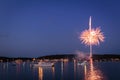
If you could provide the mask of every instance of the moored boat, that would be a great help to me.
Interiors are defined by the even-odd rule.
[[[54,63],[50,62],[37,62],[39,63],[33,65],[36,67],[50,67],[54,66]]]
[[[78,61],[78,65],[86,65],[87,63],[87,61],[81,61],[83,62]]]

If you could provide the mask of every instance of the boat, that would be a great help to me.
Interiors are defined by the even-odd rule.
[[[87,61],[81,61],[83,62],[78,61],[78,65],[82,65],[83,66],[87,64]]]
[[[54,65],[54,63],[50,62],[39,62],[36,64],[34,64],[34,67],[53,67]]]

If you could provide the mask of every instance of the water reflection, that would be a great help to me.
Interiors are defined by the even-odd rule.
[[[17,73],[19,74],[21,72],[21,68],[20,64],[15,64]]]
[[[63,80],[63,61],[61,61],[61,80]]]
[[[90,66],[88,71],[87,73],[87,68],[85,64],[84,66],[84,70],[85,76],[85,80],[103,80],[103,77],[101,71],[98,69],[93,65],[93,61],[91,57],[89,64],[90,62]]]
[[[52,72],[54,75],[55,70],[54,66],[53,68],[52,66]]]
[[[55,75],[54,77],[55,73],[55,67],[52,67],[52,68],[53,80],[54,80],[54,79]]]
[[[74,80],[76,80],[76,60],[74,60]]]
[[[102,71],[101,71],[97,68],[98,67],[94,65],[97,64],[93,62],[92,59],[85,65],[77,65],[77,61],[75,60],[71,62],[70,61],[68,62],[60,61],[62,62],[57,62],[54,67],[30,67],[30,63],[26,62],[28,63],[16,64],[16,66],[12,65],[12,63],[6,64],[8,63],[1,63],[0,66],[0,73],[1,71],[0,76],[1,74],[0,79],[1,80],[106,80],[102,78],[106,78],[108,76],[104,77]],[[101,65],[101,63],[97,63],[98,66],[106,66],[106,64],[106,63]],[[110,74],[111,69],[108,68]],[[117,63],[117,65],[119,69],[120,64],[118,65]],[[103,69],[105,68],[103,67],[102,67]],[[108,63],[108,65],[109,64],[111,63]],[[7,66],[8,64],[8,68]],[[110,65],[107,66],[108,67]],[[113,66],[113,63],[112,64]],[[12,76],[14,77],[11,77]]]
[[[37,80],[44,80],[45,78],[45,80],[49,78],[50,80],[54,80],[55,75],[54,77],[55,73],[55,67],[38,67],[38,77],[39,79]]]
[[[39,80],[43,80],[43,71],[42,67],[39,67],[38,70]]]
[[[84,75],[85,80],[87,80],[87,68],[85,64],[84,66],[84,73],[85,77]]]
[[[69,66],[68,65],[68,61],[66,60],[62,60],[61,63],[61,80],[65,80],[63,79],[67,77],[65,76],[68,76],[68,70]]]

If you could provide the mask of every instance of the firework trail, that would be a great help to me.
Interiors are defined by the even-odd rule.
[[[81,34],[80,36],[80,40],[81,40],[83,44],[90,46],[90,57],[92,57],[92,45],[99,45],[100,42],[103,42],[105,37],[104,37],[103,33],[102,33],[100,28],[95,28],[95,29],[91,27],[91,17],[90,15],[89,22],[89,29],[84,30]]]

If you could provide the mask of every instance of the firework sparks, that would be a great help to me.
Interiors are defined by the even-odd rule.
[[[100,42],[103,42],[105,37],[104,37],[103,33],[102,33],[100,28],[96,28],[96,29],[91,28],[91,17],[90,15],[89,24],[89,29],[87,29],[82,32],[80,36],[80,39],[82,42],[83,43],[86,45],[89,45],[90,47],[90,57],[92,57],[92,45],[99,45]]]
[[[97,29],[93,29],[89,30],[90,29],[86,30],[85,30],[81,33],[80,38],[80,39],[82,42],[83,43],[86,45],[99,45],[100,41],[103,42],[104,40],[104,38],[103,33],[102,33],[100,28],[95,28]]]

